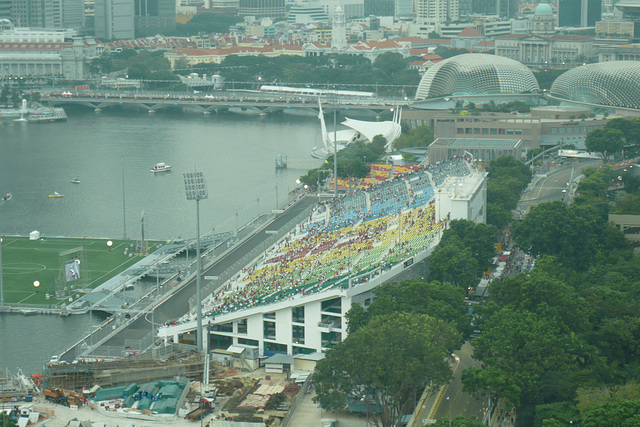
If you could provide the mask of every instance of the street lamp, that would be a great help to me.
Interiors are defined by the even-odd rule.
[[[110,252],[112,249],[113,242],[110,240],[109,239],[106,243],[109,249]]]
[[[197,275],[196,279],[197,289],[197,308],[196,312],[197,316],[197,333],[196,338],[198,351],[202,352],[203,348],[202,325],[202,309],[201,286],[201,281],[202,269],[200,251],[200,234],[199,211],[199,201],[208,198],[207,187],[202,172],[193,172],[191,173],[184,173],[184,177],[185,189],[187,200],[196,200],[196,206],[197,240],[196,254],[197,258]]]
[[[453,426],[452,425],[451,416],[451,403],[450,396],[446,396],[448,397],[446,398],[449,403],[449,409],[448,413],[449,423],[449,427]]]

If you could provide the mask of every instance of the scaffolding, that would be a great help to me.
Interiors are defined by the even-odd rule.
[[[195,380],[202,380],[204,365],[204,360],[202,355],[192,350],[192,348],[177,344],[172,344],[165,347],[160,347],[142,354],[109,361],[105,358],[98,358],[92,363],[82,363],[63,365],[50,365],[45,369],[44,380],[45,387],[55,387],[70,390],[80,390],[84,387],[90,388],[97,384],[104,388],[121,386],[136,383],[140,384],[179,376]],[[215,375],[217,369],[213,366],[211,376]]]

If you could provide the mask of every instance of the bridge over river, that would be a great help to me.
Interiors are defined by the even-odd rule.
[[[318,100],[322,101],[324,112],[331,113],[334,109],[345,110],[359,110],[373,112],[376,116],[397,107],[411,105],[414,101],[409,99],[385,98],[341,97],[332,99],[328,96],[313,96],[267,93],[237,90],[227,91],[217,91],[212,94],[197,94],[189,93],[179,94],[173,93],[167,94],[114,91],[110,92],[86,91],[74,92],[41,92],[41,101],[52,106],[79,105],[92,108],[96,111],[124,105],[130,105],[145,109],[150,113],[169,108],[187,107],[205,114],[232,111],[252,111],[263,115],[273,113],[279,113],[291,109],[305,109],[319,112]]]

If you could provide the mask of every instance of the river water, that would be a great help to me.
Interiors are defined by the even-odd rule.
[[[295,181],[309,169],[319,166],[320,161],[311,157],[310,152],[321,140],[319,121],[314,114],[264,116],[228,113],[205,116],[198,113],[170,110],[150,114],[136,110],[106,110],[99,113],[82,109],[70,109],[67,122],[36,124],[17,122],[0,122],[0,193],[12,192],[13,198],[7,202],[0,201],[0,234],[26,235],[36,229],[46,236],[79,236],[140,239],[143,219],[146,239],[195,238],[195,202],[186,200],[183,179],[183,172],[201,171],[207,183],[209,198],[200,202],[200,223],[202,235],[213,228],[219,231],[229,231],[261,213],[276,208],[297,185]],[[63,318],[57,316],[0,314],[0,370],[21,368],[26,373],[39,373],[51,355],[58,354],[89,332],[88,315]],[[153,174],[148,171],[156,162],[164,162],[174,167],[171,173]],[[275,170],[276,157],[287,156],[288,168]],[[51,199],[46,196],[55,192],[62,194],[63,198]],[[78,178],[81,184],[71,184],[72,178]]]

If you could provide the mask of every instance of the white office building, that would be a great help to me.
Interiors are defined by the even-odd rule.
[[[135,10],[133,0],[95,0],[95,37],[108,40],[131,39],[135,39],[135,24],[134,20]]]

